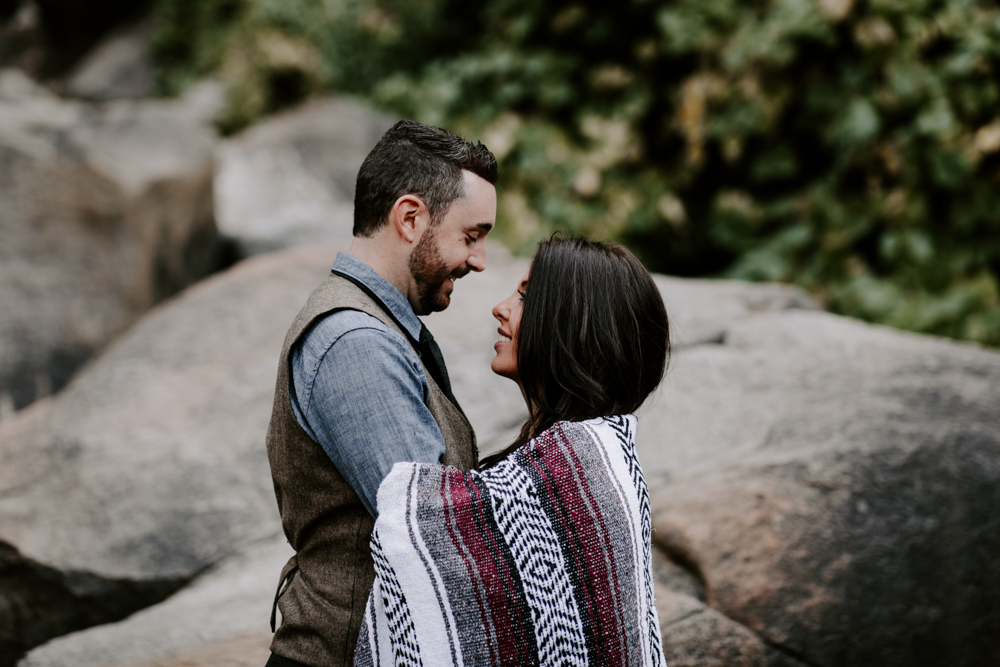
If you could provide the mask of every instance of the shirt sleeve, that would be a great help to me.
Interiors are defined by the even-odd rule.
[[[338,336],[325,349],[307,346],[294,352],[314,358],[293,360],[293,367],[305,368],[316,372],[293,373],[293,403],[298,402],[296,415],[309,435],[318,442],[373,516],[377,516],[377,490],[396,462],[440,463],[445,453],[445,443],[437,423],[426,404],[428,389],[426,377],[416,352],[403,338],[372,318],[378,326],[353,328]]]

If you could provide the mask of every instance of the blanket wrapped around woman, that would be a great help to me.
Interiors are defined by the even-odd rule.
[[[397,463],[378,491],[379,514],[371,540],[376,575],[355,657],[355,665],[493,666],[552,665],[648,666],[665,664],[653,591],[651,563],[651,524],[647,487],[634,449],[635,416],[625,415],[578,422],[560,421],[494,467],[471,474],[440,465]]]

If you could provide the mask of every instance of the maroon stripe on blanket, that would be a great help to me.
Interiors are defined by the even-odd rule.
[[[431,473],[440,475],[437,485],[424,487],[436,491],[436,498],[421,498],[420,524],[422,533],[442,574],[458,627],[464,662],[471,666],[510,667],[538,664],[534,634],[522,584],[509,549],[503,539],[492,513],[492,505],[485,485],[453,468],[438,469]]]
[[[627,632],[621,613],[621,584],[629,584],[619,580],[612,539],[598,503],[586,479],[583,468],[574,451],[574,445],[593,446],[589,438],[569,438],[561,422],[536,441],[534,447],[527,450],[524,460],[538,490],[540,499],[561,539],[587,641],[590,665],[628,666],[630,658],[625,642]]]
[[[492,511],[493,506],[487,486],[478,480],[468,486],[477,512],[470,517],[471,521],[457,523],[475,563],[479,566],[481,576],[486,585],[488,605],[497,631],[497,649],[503,666],[537,665],[537,648],[534,630],[530,623],[531,614],[525,596],[522,582],[509,547],[503,537]]]

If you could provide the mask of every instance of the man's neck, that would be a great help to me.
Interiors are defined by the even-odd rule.
[[[411,300],[412,278],[409,265],[408,247],[398,247],[395,239],[389,238],[384,229],[370,237],[355,237],[352,242],[349,253],[367,264],[377,273],[397,289],[407,300]]]

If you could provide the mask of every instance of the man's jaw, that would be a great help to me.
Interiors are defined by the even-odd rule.
[[[448,278],[442,283],[437,291],[437,296],[435,300],[435,306],[440,306],[436,309],[439,311],[446,309],[450,304],[451,295],[454,289],[454,279]]]
[[[455,286],[455,282],[465,276],[470,272],[467,268],[463,270],[457,270],[441,282],[437,288],[434,306],[436,311],[440,311],[446,309],[450,304],[450,298],[453,292]]]
[[[450,300],[450,296],[454,289],[456,282],[470,273],[471,269],[464,267],[454,271],[444,280],[442,282],[439,289],[444,296]]]
[[[456,281],[468,275],[471,271],[466,265],[453,271],[432,287],[426,284],[421,291],[420,303],[427,312],[422,314],[428,314],[445,310],[450,304],[450,299]]]
[[[419,302],[423,311],[416,314],[420,315],[426,315],[445,310],[450,304],[450,296],[453,290],[454,285],[453,280],[449,277],[440,282],[435,285],[425,285],[420,292]]]

